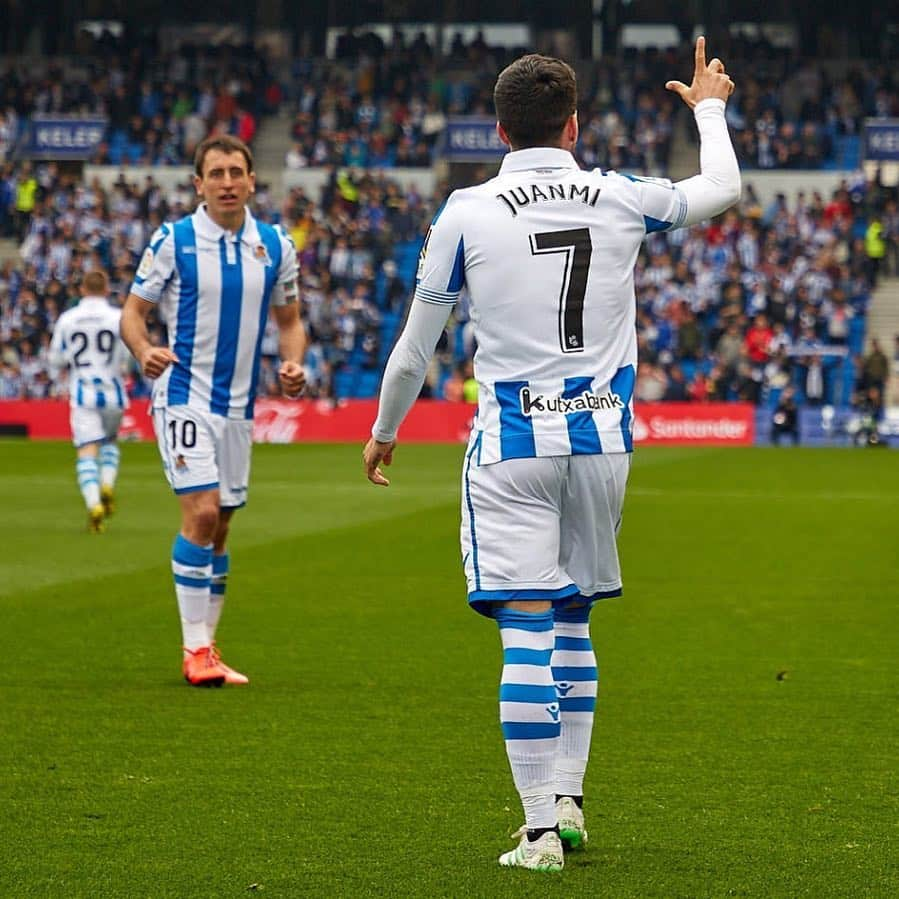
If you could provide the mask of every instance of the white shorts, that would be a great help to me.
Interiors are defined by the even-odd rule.
[[[91,408],[72,405],[70,409],[70,423],[73,445],[78,448],[92,443],[113,441],[116,439],[124,411],[118,407]]]
[[[238,508],[246,503],[251,454],[253,421],[249,420],[235,420],[216,414],[182,405],[153,409],[154,427],[166,477],[176,494],[218,489],[221,508]]]
[[[631,454],[619,453],[513,459],[482,466],[478,464],[479,439],[474,436],[467,450],[463,472],[461,546],[471,605],[476,611],[492,617],[492,603],[505,600],[549,600],[560,603],[575,596],[593,601],[621,594],[622,584],[616,541],[620,524]]]

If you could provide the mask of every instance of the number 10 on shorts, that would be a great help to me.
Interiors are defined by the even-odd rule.
[[[170,442],[170,446],[173,451],[183,448],[190,449],[196,446],[197,436],[197,431],[196,424],[193,420],[185,419],[180,421],[176,420],[169,420],[168,425]]]

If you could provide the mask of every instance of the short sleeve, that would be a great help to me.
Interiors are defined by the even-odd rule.
[[[158,302],[166,285],[173,273],[175,266],[174,233],[168,225],[162,225],[153,235],[141,258],[131,289],[132,293],[150,302]]]
[[[114,353],[115,357],[115,365],[120,370],[124,370],[130,361],[131,357],[130,352],[121,337],[121,310],[117,309],[112,320],[115,328],[116,340]]]
[[[281,260],[276,283],[272,291],[271,304],[275,306],[288,305],[296,300],[298,292],[297,286],[298,268],[297,254],[293,240],[281,226],[274,226],[281,245]]]
[[[642,213],[647,234],[677,228],[683,225],[687,212],[687,201],[682,191],[669,180],[660,178],[647,178],[625,175],[633,184],[637,192],[639,204]]]
[[[462,227],[461,204],[456,194],[451,194],[446,203],[435,217],[429,229],[420,253],[414,298],[429,303],[451,306],[455,303],[465,283],[465,251]]]
[[[49,356],[52,366],[59,368],[66,364],[65,353],[67,345],[65,335],[66,330],[63,318],[61,315],[55,324],[49,349]]]

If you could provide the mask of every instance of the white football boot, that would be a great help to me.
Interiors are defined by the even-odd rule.
[[[527,839],[527,827],[522,827],[512,835],[514,839],[520,836],[520,842],[516,848],[501,855],[498,861],[501,866],[510,867],[520,867],[543,872],[560,872],[564,865],[563,848],[559,836],[553,831],[548,831],[532,843]]]
[[[588,835],[585,826],[583,811],[577,805],[571,797],[563,796],[556,802],[556,809],[561,841],[566,849],[575,849],[583,846],[587,843]]]

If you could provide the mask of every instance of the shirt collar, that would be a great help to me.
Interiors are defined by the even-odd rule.
[[[569,151],[558,148],[544,147],[534,147],[509,152],[505,155],[500,168],[500,175],[507,174],[511,172],[526,171],[544,168],[565,169],[579,169],[577,162]]]
[[[222,236],[230,233],[212,220],[207,211],[205,204],[201,204],[194,214],[194,225],[195,231],[198,235],[214,241],[220,240]],[[255,246],[260,240],[257,224],[249,209],[245,208],[244,223],[238,231],[241,241]]]
[[[108,304],[108,300],[105,296],[97,295],[86,295],[81,298],[80,303],[85,303],[92,302]]]

